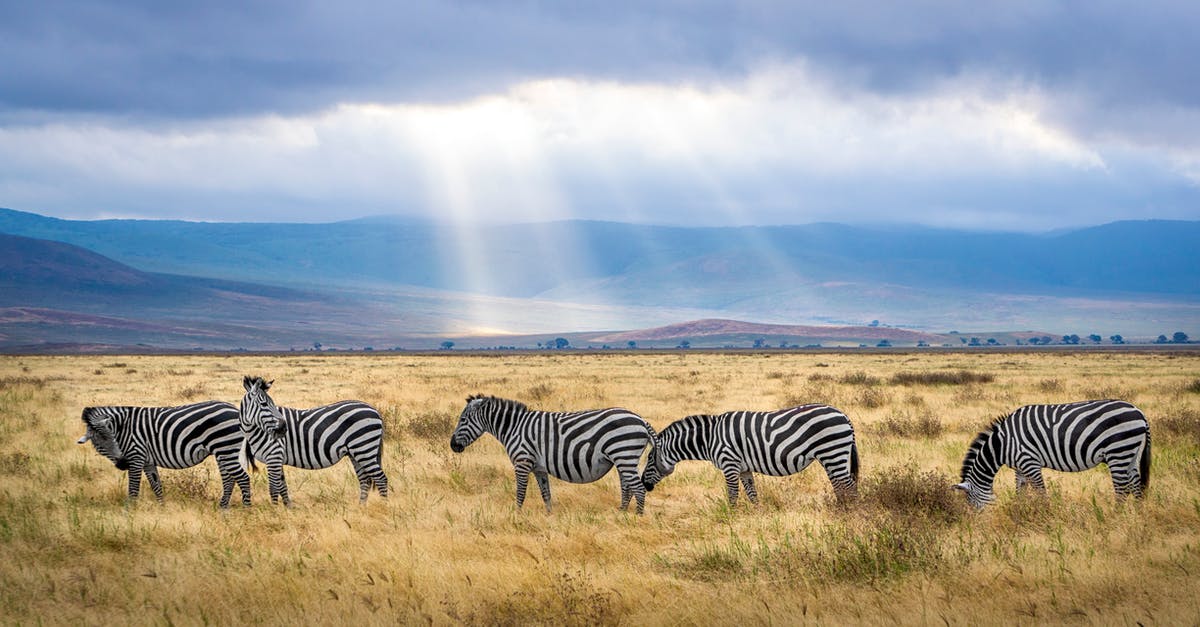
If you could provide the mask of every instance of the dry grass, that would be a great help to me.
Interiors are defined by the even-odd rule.
[[[396,355],[0,357],[0,623],[464,623],[475,624],[1058,623],[1195,624],[1200,616],[1195,590],[1200,581],[1200,397],[1190,389],[1200,377],[1200,357],[1192,353],[880,354],[686,354],[431,356]],[[545,515],[535,490],[523,511],[513,507],[513,473],[501,446],[487,436],[459,456],[448,451],[448,436],[467,394],[509,396],[549,410],[622,405],[641,413],[659,428],[684,415],[824,402],[844,410],[856,426],[862,463],[860,499],[848,506],[837,503],[819,466],[788,478],[758,477],[761,505],[728,508],[720,474],[706,463],[684,463],[648,497],[646,517],[621,514],[615,476],[585,486],[552,481],[556,511]],[[254,507],[218,511],[219,480],[214,461],[186,471],[161,470],[167,502],[159,507],[144,483],[142,502],[124,505],[125,476],[87,446],[77,446],[80,408],[100,404],[174,404],[211,397],[237,402],[246,372],[274,377],[276,401],[297,407],[357,397],[379,407],[386,424],[384,466],[391,478],[392,498],[357,505],[357,486],[347,462],[326,471],[288,470],[293,509],[269,506],[265,476],[254,475]],[[993,417],[1023,404],[1080,400],[1094,392],[1131,394],[1148,415],[1155,434],[1153,491],[1143,503],[1116,503],[1105,471],[1048,474],[1049,495],[1015,494],[1011,470],[1001,471],[995,506],[976,513],[949,491],[970,438]],[[988,372],[991,380],[959,375]]]

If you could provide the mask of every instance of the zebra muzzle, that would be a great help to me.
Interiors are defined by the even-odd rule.
[[[461,453],[466,448],[455,439],[451,437],[450,446],[451,450],[456,453]]]

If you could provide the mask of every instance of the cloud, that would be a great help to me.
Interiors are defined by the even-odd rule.
[[[441,104],[344,104],[316,113],[132,124],[104,117],[0,128],[0,196],[12,205],[72,211],[91,206],[116,215],[169,215],[214,219],[326,219],[376,213],[411,213],[464,221],[520,221],[575,217],[718,224],[778,222],[905,220],[898,212],[930,212],[909,220],[1011,228],[1051,227],[1130,216],[1124,202],[1157,203],[1160,214],[1177,216],[1194,208],[1196,190],[1176,198],[1151,185],[1179,188],[1193,171],[1198,153],[1086,141],[1046,119],[1053,100],[1037,90],[1006,89],[972,78],[951,80],[919,93],[882,94],[852,89],[802,63],[762,67],[744,79],[667,85],[562,79],[530,81],[496,94]],[[1082,214],[1069,209],[1081,201],[1088,205]]]

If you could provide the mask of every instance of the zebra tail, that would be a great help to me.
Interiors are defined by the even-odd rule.
[[[257,472],[258,468],[255,462],[254,456],[250,448],[248,440],[244,440],[238,456],[239,465],[248,472]]]
[[[856,442],[852,440],[850,456],[850,473],[855,485],[857,486],[859,474],[859,459]]]
[[[1145,435],[1146,439],[1145,444],[1139,462],[1139,478],[1141,492],[1144,496],[1150,483],[1151,455],[1151,439],[1148,429]]]

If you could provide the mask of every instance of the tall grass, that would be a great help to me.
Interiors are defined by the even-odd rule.
[[[0,357],[0,623],[532,624],[1091,623],[1195,624],[1200,612],[1194,589],[1200,562],[1200,397],[1187,389],[1200,375],[1200,356],[1131,354],[683,354],[436,356],[395,355]],[[648,496],[645,517],[619,512],[616,476],[580,486],[551,479],[555,511],[545,514],[534,484],[522,511],[514,508],[514,473],[503,446],[487,435],[461,454],[449,452],[448,436],[466,396],[481,391],[551,409],[623,405],[660,427],[683,415],[826,401],[848,413],[856,428],[862,465],[858,501],[840,505],[818,465],[791,477],[756,477],[762,504],[727,507],[722,476],[710,463],[684,462]],[[269,506],[265,475],[253,475],[254,506],[218,510],[215,462],[184,471],[161,469],[166,501],[159,506],[145,484],[141,501],[127,505],[125,474],[77,440],[81,406],[107,404],[176,404],[210,397],[237,402],[247,373],[276,378],[275,399],[286,406],[313,406],[343,398],[361,398],[379,408],[386,423],[384,465],[391,478],[391,498],[357,505],[357,484],[347,462],[323,471],[287,470],[294,507]],[[997,504],[977,513],[950,489],[971,436],[988,418],[1028,403],[1077,401],[1096,389],[1135,395],[1154,431],[1154,482],[1144,502],[1117,502],[1103,468],[1084,473],[1047,473],[1048,495],[1016,494],[1008,469],[996,478]],[[958,372],[997,374],[991,381]]]

